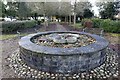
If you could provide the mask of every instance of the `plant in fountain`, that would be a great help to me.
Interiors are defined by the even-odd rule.
[[[56,33],[52,34],[42,35],[38,37],[37,36],[34,40],[33,38],[33,42],[39,45],[45,46],[58,47],[68,48],[73,47],[77,47],[86,46],[95,42],[95,39],[89,36],[83,34],[79,34],[65,33]]]
[[[57,34],[60,35],[55,38],[52,40],[56,43],[66,43],[64,44],[75,43],[77,41],[77,37],[70,34]]]

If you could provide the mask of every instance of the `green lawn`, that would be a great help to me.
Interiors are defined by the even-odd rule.
[[[120,34],[118,33],[111,33],[109,34],[115,37],[120,37]]]
[[[12,38],[18,36],[15,34],[2,34],[4,35],[0,35],[0,40],[3,40]]]
[[[70,25],[76,28],[80,28],[84,27],[80,24],[82,23],[77,23],[74,25],[75,24]]]
[[[0,36],[0,40],[4,40],[13,38],[19,36],[16,34],[3,34],[1,35]],[[28,34],[26,34],[21,34],[21,36],[24,36]]]

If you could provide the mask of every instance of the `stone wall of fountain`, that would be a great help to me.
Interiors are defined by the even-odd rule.
[[[23,61],[29,66],[33,68],[37,69],[41,71],[55,73],[72,74],[81,72],[86,71],[87,71],[94,68],[99,66],[103,63],[105,62],[106,56],[106,49],[108,45],[109,44],[107,40],[106,40],[102,37],[95,35],[87,33],[79,32],[70,31],[68,32],[44,32],[32,34],[24,37],[19,41],[20,51],[20,56]],[[37,39],[35,38],[42,36],[40,35],[56,34],[60,34],[62,33],[67,34],[71,34],[86,35],[92,37],[95,41],[92,43],[88,45],[78,47],[68,47],[66,48],[57,46],[59,47],[52,46],[54,47],[48,46],[47,46],[39,44],[39,45],[33,42],[33,39]],[[72,43],[73,45],[76,43]],[[67,45],[66,44],[62,44],[65,45]],[[75,39],[77,38],[73,38]],[[72,40],[74,41],[76,40]],[[66,43],[68,44],[70,43]]]

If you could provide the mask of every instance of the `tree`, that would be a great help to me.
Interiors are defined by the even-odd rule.
[[[73,11],[74,17],[74,26],[76,23],[76,18],[77,12],[76,14],[76,9],[77,3],[76,5],[76,0],[75,1],[75,2],[73,6],[73,9],[74,13]]]
[[[22,19],[23,18],[27,18],[28,16],[29,14],[30,16],[31,10],[27,7],[25,2],[19,2],[18,7],[18,9],[17,13],[18,17]]]
[[[90,18],[94,15],[91,11],[90,9],[84,9],[83,16],[85,18]]]
[[[1,1],[0,2],[0,17],[4,17],[6,15],[6,11],[5,7],[6,7],[4,3]]]
[[[74,13],[73,11],[74,15],[74,24],[76,24],[76,15],[80,15],[80,16],[83,15],[84,11],[84,9],[88,9],[91,8],[91,3],[89,2],[77,2],[77,0],[75,0],[75,2],[73,6],[73,9]],[[80,14],[81,12],[81,15]]]
[[[58,10],[57,11],[59,16],[64,16],[64,19],[66,23],[68,20],[68,16],[71,17],[71,3],[69,2],[59,2],[59,6],[60,5]],[[71,22],[70,21],[70,23],[71,23]]]
[[[115,16],[118,12],[119,7],[120,8],[118,5],[120,5],[120,1],[117,1],[113,2],[109,2],[105,3],[105,2],[100,5],[100,12],[101,18],[106,19],[110,18],[108,19],[114,19],[114,14]]]
[[[18,6],[19,2],[8,2],[6,6],[6,7],[10,7],[7,9],[6,10],[6,16],[17,16]]]
[[[0,18],[2,15],[2,2],[0,0]]]
[[[47,17],[54,16],[59,16],[57,17],[63,16],[66,22],[68,18],[69,15],[69,19],[70,21],[69,22],[71,23],[71,16],[74,12],[75,13],[74,20],[74,22],[76,22],[76,18],[75,20],[77,14],[82,13],[83,13],[83,10],[87,8],[90,8],[90,3],[88,2],[77,2],[73,5],[71,5],[71,2],[65,2],[62,0],[61,1],[51,2],[42,2],[34,3],[36,2],[32,3],[28,3],[27,6],[31,9],[32,13],[35,12],[33,13],[38,13],[38,15],[43,15],[44,17],[47,16]]]
[[[57,14],[58,12],[57,13],[59,5],[59,4],[56,3],[58,2],[36,2],[38,3],[34,2],[30,3],[31,2],[27,3],[27,6],[31,9],[32,13],[38,13],[36,14],[44,16],[44,26],[47,26],[48,22],[48,21],[45,20],[45,17],[49,17]]]

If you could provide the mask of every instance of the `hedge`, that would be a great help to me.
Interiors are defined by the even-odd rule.
[[[118,33],[120,33],[120,21],[115,21],[107,19],[105,21],[104,19],[101,23],[101,27],[107,32]]]
[[[97,28],[101,27],[101,25],[102,19],[97,18],[93,18],[91,19],[93,23],[93,27]]]
[[[19,30],[20,29],[22,29],[34,27],[34,25],[37,23],[34,21],[23,21],[25,22],[21,21],[17,21],[13,22],[3,22],[2,25],[2,31],[3,33],[7,33]]]
[[[116,21],[118,20],[114,21],[109,19],[101,19],[97,18],[94,18],[90,19],[84,19],[82,20],[82,24],[84,24],[84,22],[91,20],[93,24],[93,28],[103,28],[105,32],[119,33],[120,33],[120,21]]]

